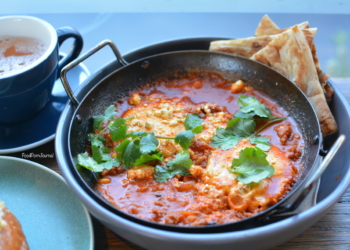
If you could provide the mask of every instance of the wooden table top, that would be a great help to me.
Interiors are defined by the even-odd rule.
[[[275,250],[320,249],[350,249],[350,187],[343,196],[330,210],[324,217],[303,233],[280,246],[272,249]],[[144,249],[120,237],[104,226],[92,216],[95,240],[95,250],[139,250]],[[22,153],[35,153],[52,154],[54,151],[54,140],[41,146],[23,152],[19,152],[6,155],[22,158]],[[29,159],[43,165],[59,173],[60,171],[55,158],[41,158]],[[345,96],[348,102],[350,102],[350,79],[340,79],[335,82]]]

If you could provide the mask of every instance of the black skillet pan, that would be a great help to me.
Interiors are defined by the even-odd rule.
[[[105,40],[73,62],[65,67],[61,73],[61,79],[72,104],[77,107],[71,119],[68,138],[69,168],[73,171],[88,194],[102,206],[117,215],[137,223],[155,228],[179,232],[211,233],[246,229],[256,227],[267,221],[270,216],[291,211],[297,208],[319,178],[343,142],[345,137],[341,135],[321,162],[320,158],[324,153],[322,149],[322,136],[318,120],[314,110],[307,98],[295,85],[279,73],[264,65],[243,57],[223,53],[198,50],[194,51],[179,51],[149,56],[131,63],[126,62],[112,41]],[[205,226],[185,227],[170,225],[163,225],[139,219],[135,217],[117,209],[103,198],[96,189],[96,178],[95,174],[85,169],[75,167],[77,155],[86,151],[88,134],[92,132],[92,117],[101,114],[106,107],[126,95],[131,91],[159,78],[174,77],[180,72],[200,70],[219,73],[225,78],[232,81],[241,79],[273,99],[281,106],[294,118],[305,141],[305,146],[303,156],[303,170],[298,180],[291,191],[282,201],[254,216],[232,223]],[[66,78],[67,72],[106,45],[111,47],[119,62],[124,66],[107,75],[87,93],[81,101],[77,99],[71,90]],[[297,198],[293,197],[293,203],[288,203],[289,199],[298,192]]]

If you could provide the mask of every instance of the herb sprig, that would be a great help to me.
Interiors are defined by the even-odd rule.
[[[157,165],[155,168],[155,173],[154,175],[157,182],[164,182],[171,178],[175,175],[178,174],[182,176],[186,176],[190,175],[189,171],[188,171],[192,165],[192,161],[188,152],[186,151],[182,151],[176,155],[175,159],[167,163],[167,168],[161,167],[163,166]]]
[[[105,169],[109,169],[120,166],[121,163],[125,169],[129,169],[133,166],[139,166],[152,161],[163,161],[163,154],[158,148],[159,143],[158,139],[172,139],[181,146],[184,150],[176,156],[173,161],[169,161],[167,169],[160,169],[160,166],[156,167],[156,175],[159,180],[171,178],[174,174],[189,174],[185,170],[191,166],[192,162],[187,151],[195,135],[201,132],[203,128],[202,125],[203,120],[196,114],[188,114],[185,119],[184,126],[186,130],[178,134],[174,137],[170,137],[156,136],[153,132],[149,133],[144,131],[139,131],[128,133],[126,119],[131,119],[134,117],[122,118],[120,117],[114,118],[117,113],[114,104],[105,109],[104,115],[94,116],[93,127],[95,131],[99,131],[99,134],[89,134],[91,145],[92,157],[89,156],[87,152],[78,155],[78,165],[82,166],[94,172],[100,172]],[[115,158],[111,157],[111,150],[105,146],[105,137],[101,134],[108,129],[111,135],[112,141],[116,142],[120,141],[119,145],[113,148],[116,154]],[[108,123],[104,128],[103,123]],[[171,176],[169,178],[165,176]],[[163,178],[164,173],[166,173]]]
[[[237,179],[244,184],[257,183],[263,179],[271,177],[274,173],[274,167],[270,165],[266,158],[266,153],[261,150],[261,149],[257,147],[253,148],[251,147],[247,147],[240,151],[239,158],[233,159],[232,163],[232,167],[229,171],[238,175]]]
[[[87,152],[78,155],[78,165],[82,166],[94,172],[101,172],[105,169],[110,169],[114,167],[118,167],[123,164],[124,169],[129,169],[134,166],[139,166],[153,161],[155,165],[155,179],[159,182],[164,182],[178,174],[182,176],[190,175],[189,169],[193,165],[188,150],[195,135],[202,132],[203,128],[202,124],[203,120],[198,114],[187,114],[184,123],[185,131],[179,133],[174,137],[157,136],[152,132],[139,131],[127,133],[127,119],[131,119],[134,117],[123,118],[119,117],[115,117],[117,113],[114,105],[112,105],[105,110],[104,115],[94,116],[93,127],[97,134],[89,134],[89,138],[91,142],[91,146],[92,158]],[[256,144],[256,148],[245,148],[240,153],[240,158],[232,160],[232,167],[229,171],[238,175],[238,180],[246,184],[259,181],[262,179],[270,177],[274,172],[273,166],[269,165],[266,159],[266,155],[263,151],[268,151],[270,148],[270,138],[257,136],[260,131],[271,123],[286,119],[273,117],[269,109],[254,97],[241,95],[238,100],[240,109],[228,123],[226,128],[217,128],[211,143],[213,147],[225,150],[235,147],[239,141],[245,138],[249,138],[251,144]],[[159,139],[172,139],[182,147],[183,151],[177,154],[174,159],[170,161],[164,166],[157,164],[163,160],[163,153],[158,149],[159,143]],[[120,143],[112,149],[105,146],[105,138],[102,134],[107,130],[111,137],[112,141]],[[256,125],[258,120],[266,120],[269,121],[256,132]]]
[[[186,129],[185,131],[181,132],[175,136],[175,142],[179,144],[183,149],[187,150],[191,144],[192,139],[194,138],[195,134],[201,133],[203,128],[202,124],[203,120],[204,119],[200,118],[198,114],[187,114],[184,123],[184,125]]]
[[[240,95],[238,99],[238,103],[241,109],[237,111],[232,119],[227,124],[226,128],[217,128],[216,133],[211,141],[211,145],[216,148],[220,148],[223,150],[227,150],[232,148],[236,146],[240,140],[250,137],[250,142],[266,152],[270,149],[269,138],[265,137],[258,137],[257,135],[267,126],[275,122],[280,121],[286,118],[277,118],[272,116],[271,112],[265,105],[261,103],[253,96],[248,96]],[[270,120],[259,129],[259,130],[255,132],[256,126],[258,120]]]

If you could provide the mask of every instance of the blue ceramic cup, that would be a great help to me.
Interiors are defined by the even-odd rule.
[[[70,27],[64,27],[57,30],[47,22],[38,18],[29,16],[6,16],[0,18],[0,123],[16,123],[28,120],[40,112],[46,105],[52,97],[51,92],[54,84],[57,79],[62,68],[77,57],[81,52],[83,45],[83,40],[79,32]],[[40,41],[41,53],[29,63],[22,67],[12,69],[8,67],[9,61],[12,57],[17,60],[20,56],[30,54],[23,52],[14,52],[16,46],[8,47],[2,47],[1,43],[5,41],[17,41],[16,38],[21,39],[28,38]],[[59,57],[59,48],[64,41],[69,38],[73,38],[74,41],[69,53],[62,58]],[[6,54],[11,48],[12,54]]]

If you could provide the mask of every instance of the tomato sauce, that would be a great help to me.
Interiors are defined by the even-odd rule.
[[[253,89],[248,83],[244,83],[244,87],[237,93],[232,92],[232,86],[236,82],[226,80],[218,74],[202,72],[192,72],[184,77],[170,80],[162,79],[141,89],[136,90],[122,100],[114,104],[117,108],[117,116],[124,117],[136,114],[137,121],[128,121],[128,129],[135,131],[144,131],[162,134],[177,133],[183,129],[183,125],[172,125],[176,119],[184,119],[185,113],[199,113],[204,120],[203,131],[195,136],[189,149],[192,165],[187,176],[176,175],[164,182],[157,182],[153,175],[153,167],[160,163],[150,162],[145,169],[136,167],[126,170],[121,166],[101,172],[98,189],[109,202],[120,209],[139,218],[164,224],[187,225],[194,226],[198,225],[219,224],[236,221],[256,214],[273,205],[285,197],[298,177],[300,171],[303,142],[295,122],[282,107],[262,93]],[[224,128],[228,122],[239,109],[237,101],[240,95],[253,96],[269,108],[274,117],[282,117],[287,119],[272,124],[262,130],[258,135],[270,138],[270,142],[273,147],[269,152],[268,158],[275,169],[274,175],[257,183],[244,184],[237,180],[237,176],[229,172],[227,167],[239,153],[239,149],[253,146],[248,142],[243,140],[238,144],[237,149],[223,150],[214,148],[210,142],[218,127]],[[164,161],[171,161],[179,151],[178,145],[160,140],[160,146],[164,152]],[[257,129],[265,124],[258,122]],[[170,113],[158,112],[157,107],[162,110]],[[162,115],[156,117],[157,112]],[[114,142],[113,146],[119,144]]]

